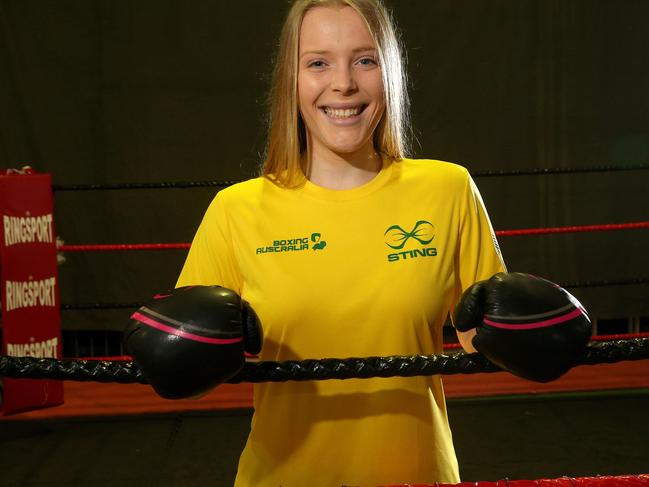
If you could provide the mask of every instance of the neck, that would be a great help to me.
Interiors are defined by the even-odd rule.
[[[353,153],[346,153],[342,154],[329,151],[315,151],[307,149],[306,157],[307,177],[313,184],[330,189],[339,190],[354,189],[372,180],[382,168],[382,160],[373,147],[367,147]]]

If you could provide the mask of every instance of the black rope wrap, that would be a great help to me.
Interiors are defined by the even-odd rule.
[[[519,169],[505,170],[492,170],[471,172],[471,176],[475,178],[486,177],[528,176],[552,175],[561,174],[579,174],[586,173],[609,172],[631,171],[638,170],[645,170],[649,169],[649,165],[645,164],[629,164],[627,165],[606,165],[586,167],[546,168]]]
[[[227,382],[231,383],[252,382],[277,382],[382,377],[407,377],[416,376],[484,373],[499,372],[499,368],[479,354],[468,354],[460,352],[452,354],[333,359],[275,362],[247,362],[241,372]],[[134,362],[119,361],[59,360],[48,358],[16,357],[0,356],[0,376],[18,378],[127,383],[147,383],[140,369]],[[617,340],[589,344],[584,355],[578,358],[576,365],[590,365],[623,361],[649,359],[649,337],[629,340]]]
[[[120,302],[90,303],[65,303],[61,304],[61,311],[90,310],[117,309],[135,309],[145,305],[147,303],[143,301],[141,302]],[[636,277],[631,279],[617,280],[585,281],[559,284],[564,288],[580,288],[603,287],[613,286],[642,285],[649,284],[649,277]]]
[[[640,360],[649,358],[649,338],[635,338],[637,339],[607,341],[589,344],[583,357],[578,361],[578,365],[593,365],[607,363],[615,363],[623,361]]]
[[[496,372],[501,370],[479,354],[454,353],[456,354],[401,356],[338,359],[329,359],[296,361],[247,363],[243,370],[227,382],[233,383],[248,382],[269,382],[300,381],[357,378],[426,376],[438,374],[471,374],[481,372]]]
[[[240,182],[231,180],[219,181],[183,181],[151,183],[136,183],[132,182],[108,184],[53,184],[54,192],[67,191],[126,190],[157,189],[180,189],[214,187],[227,187]],[[542,168],[478,171],[470,173],[474,178],[487,177],[534,176],[560,174],[572,174],[628,171],[645,170],[649,169],[649,164],[628,164],[626,165],[605,165],[576,168]]]
[[[86,382],[121,383],[135,383],[148,384],[140,369],[134,362],[122,361],[74,360],[60,360],[49,358],[17,357],[4,356],[0,357],[0,376],[16,378],[66,380],[70,380]]]
[[[187,181],[165,182],[153,183],[149,182],[141,183],[135,183],[129,182],[125,183],[103,184],[72,184],[64,185],[54,184],[52,187],[54,192],[63,191],[86,191],[109,190],[129,190],[152,189],[185,189],[211,187],[227,187],[242,181],[228,180],[223,181]]]
[[[583,281],[561,284],[561,287],[568,288],[584,288],[617,286],[636,285],[640,285],[649,284],[649,277],[636,277],[622,280],[611,280],[589,281]]]

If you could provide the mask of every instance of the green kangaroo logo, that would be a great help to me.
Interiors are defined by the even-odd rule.
[[[314,244],[312,248],[314,251],[317,250],[321,250],[325,248],[327,244],[325,240],[321,240],[321,234],[319,233],[312,233],[311,237],[311,241],[315,243]]]

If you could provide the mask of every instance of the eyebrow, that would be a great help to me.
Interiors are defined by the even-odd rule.
[[[308,54],[315,54],[319,55],[328,54],[330,53],[330,51],[324,50],[315,50],[311,51],[308,51],[301,54],[300,57],[301,58]],[[370,46],[371,47],[361,47],[353,49],[352,52],[354,54],[359,52],[370,51],[376,51],[378,50],[374,47]]]

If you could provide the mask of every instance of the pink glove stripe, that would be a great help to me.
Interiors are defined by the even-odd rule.
[[[190,333],[165,325],[146,316],[136,311],[131,317],[133,319],[164,332],[187,339],[208,344],[213,344],[224,345],[236,343],[243,341],[243,337],[227,339],[210,338],[197,335]]]
[[[484,318],[483,322],[489,325],[497,328],[522,330],[542,328],[565,322],[577,317],[583,314],[581,309],[577,308],[571,312],[559,317],[543,321],[533,323],[521,324],[506,324],[497,322]]]

